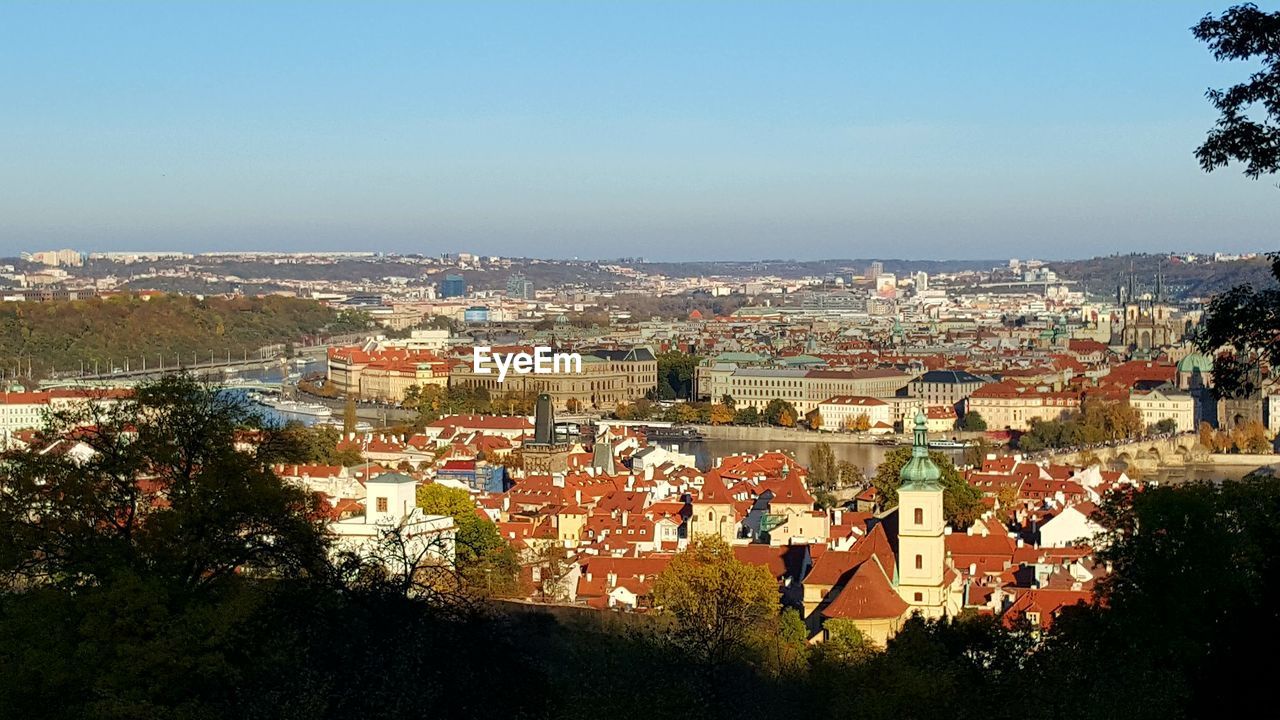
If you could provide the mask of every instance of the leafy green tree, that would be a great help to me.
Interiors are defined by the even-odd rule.
[[[944,492],[943,502],[945,515],[949,524],[955,529],[966,529],[980,516],[984,509],[981,492],[967,483],[949,458],[941,453],[930,451],[929,455],[941,472],[941,482]],[[886,508],[896,506],[898,502],[898,489],[901,485],[900,472],[911,456],[912,448],[900,447],[889,452],[884,460],[877,468],[876,474],[870,481],[879,493],[881,505]]]
[[[758,410],[753,406],[748,406],[735,411],[733,421],[734,425],[742,425],[751,426],[759,424],[761,419]]]
[[[1193,337],[1198,350],[1213,358],[1213,390],[1218,397],[1252,397],[1276,386],[1280,366],[1280,294],[1280,252],[1270,256],[1273,282],[1269,287],[1256,288],[1249,284],[1240,285],[1212,297],[1205,307],[1201,321]]]
[[[859,629],[853,620],[841,618],[833,618],[825,621],[823,625],[824,640],[815,646],[814,661],[819,664],[831,666],[837,669],[842,669],[865,662],[876,652],[875,646]]]
[[[779,610],[779,595],[776,581],[765,566],[746,565],[735,557],[729,544],[718,536],[695,536],[686,550],[676,555],[658,577],[654,585],[654,601],[660,612],[673,618],[673,639],[682,647],[704,661],[714,664],[735,657],[747,645],[752,627],[776,616]]]
[[[658,369],[659,391],[659,399],[667,400],[680,398],[691,399],[694,379],[697,366],[702,358],[698,356],[675,351],[660,353],[656,356]]]
[[[840,486],[840,480],[839,469],[833,451],[827,443],[823,442],[815,445],[810,453],[808,472],[808,485],[818,504],[824,508],[829,508],[835,505],[835,492]]]
[[[790,402],[776,398],[769,401],[763,413],[763,417],[766,422],[772,425],[789,427],[794,426],[798,414],[794,406]]]
[[[319,524],[315,498],[278,479],[269,464],[286,459],[294,446],[273,429],[261,427],[257,415],[248,407],[184,376],[172,376],[137,388],[134,396],[107,408],[97,404],[54,412],[41,442],[4,454],[0,470],[5,491],[0,498],[0,564],[0,587],[96,585],[119,571],[143,572],[187,588],[214,587],[237,576],[327,575],[327,544]],[[73,434],[90,452],[83,455],[44,451],[45,444]],[[251,427],[261,437],[256,453],[236,447],[236,431]]]
[[[1211,89],[1205,94],[1221,116],[1195,154],[1206,173],[1236,161],[1245,164],[1244,173],[1253,179],[1280,171],[1280,78],[1280,12],[1263,12],[1250,2],[1229,8],[1220,16],[1207,15],[1191,29],[1195,37],[1208,45],[1216,60],[1261,60],[1261,68],[1246,81],[1226,89]],[[1193,340],[1200,351],[1214,358],[1214,393],[1226,397],[1249,397],[1274,384],[1280,363],[1280,286],[1256,289],[1247,283],[1211,297]],[[1272,253],[1272,278],[1280,282],[1280,253]],[[1263,376],[1268,367],[1272,374]]]
[[[1254,179],[1280,171],[1280,31],[1280,12],[1263,12],[1250,2],[1229,8],[1219,17],[1207,15],[1191,29],[1195,37],[1208,45],[1216,60],[1260,60],[1262,67],[1246,81],[1226,90],[1211,89],[1205,94],[1221,116],[1195,154],[1206,173],[1234,162],[1245,163],[1245,175]]]
[[[417,491],[418,506],[428,514],[447,515],[453,518],[456,526],[455,539],[457,566],[464,580],[473,591],[493,595],[511,594],[517,590],[519,564],[513,548],[505,540],[491,521],[480,516],[469,494],[465,490],[432,483],[420,486]]]
[[[280,431],[283,439],[297,448],[286,452],[286,461],[305,464],[340,465],[346,467],[357,465],[363,462],[363,458],[358,449],[351,447],[337,449],[343,435],[337,428],[330,426],[308,427],[298,421],[290,421]]]
[[[838,488],[843,489],[858,488],[863,487],[866,483],[865,474],[861,468],[846,460],[842,460],[837,463],[837,468]]]
[[[980,413],[975,411],[966,412],[961,422],[961,429],[967,431],[986,431],[988,427],[987,423]]]
[[[1169,418],[1163,418],[1152,425],[1151,429],[1154,433],[1163,434],[1167,434],[1174,433],[1177,429],[1177,425],[1176,420]]]

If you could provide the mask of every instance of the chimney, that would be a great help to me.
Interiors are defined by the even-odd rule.
[[[581,505],[582,500],[581,488],[575,490],[575,504]]]
[[[1025,543],[1023,539],[1020,536],[1017,540],[1016,545],[1019,548],[1023,548]]]
[[[622,514],[622,525],[625,526],[628,524],[629,516],[629,512],[623,509]]]

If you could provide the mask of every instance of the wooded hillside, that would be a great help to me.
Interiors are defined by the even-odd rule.
[[[367,326],[368,319],[361,314],[341,313],[313,301],[280,296],[231,298],[158,295],[145,299],[134,295],[47,303],[8,303],[0,306],[0,366],[9,376],[19,364],[25,374],[29,361],[33,376],[45,376],[52,370],[78,370],[81,362],[98,362],[104,373],[128,356],[136,363],[144,356],[155,362],[162,352],[170,363],[178,353],[188,360],[194,352],[207,359],[211,352],[221,356],[252,352],[265,345],[295,341],[305,335],[356,331]]]

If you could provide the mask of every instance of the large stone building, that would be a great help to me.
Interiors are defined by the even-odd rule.
[[[814,409],[822,402],[835,396],[861,396],[882,398],[893,397],[911,382],[914,376],[895,369],[817,370],[740,367],[729,363],[711,368],[705,375],[709,384],[708,395],[717,402],[726,395],[732,398],[736,408],[754,407],[762,411],[772,399],[780,399],[789,402],[802,414]]]
[[[908,385],[908,393],[911,397],[923,400],[926,405],[932,406],[947,405],[955,408],[958,414],[963,414],[965,410],[964,403],[972,393],[991,381],[963,370],[936,370],[926,372]]]
[[[328,355],[328,382],[330,387],[343,395],[353,394],[361,398],[398,401],[403,398],[408,387],[432,385],[443,387],[449,383],[449,365],[432,351],[402,348],[368,349],[361,347],[330,348]]]
[[[620,403],[633,402],[657,390],[657,361],[652,351],[643,347],[626,350],[601,350],[581,351],[581,372],[562,372],[542,374],[509,372],[501,383],[494,356],[520,352],[533,353],[530,347],[495,347],[480,368],[488,372],[477,372],[474,363],[464,363],[453,367],[450,382],[456,386],[486,388],[493,394],[511,391],[550,395],[556,409],[574,412],[584,410],[612,410]]]
[[[1191,394],[1180,391],[1170,384],[1166,384],[1149,390],[1131,390],[1129,397],[1130,405],[1140,413],[1145,426],[1150,427],[1163,420],[1169,419],[1174,421],[1176,432],[1190,432],[1196,429],[1197,421],[1196,403]]]
[[[1010,381],[1005,381],[982,386],[968,398],[968,412],[977,412],[985,421],[990,430],[1029,430],[1032,419],[1056,420],[1080,407],[1080,398],[1077,393],[1048,391]]]

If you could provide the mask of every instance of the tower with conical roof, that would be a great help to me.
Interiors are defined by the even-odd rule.
[[[926,417],[922,409],[918,409],[915,420],[912,455],[900,472],[901,485],[898,494],[898,521],[897,588],[900,595],[912,609],[927,617],[943,616],[947,598],[945,583],[945,519],[943,509],[943,490],[940,470],[928,454]]]

